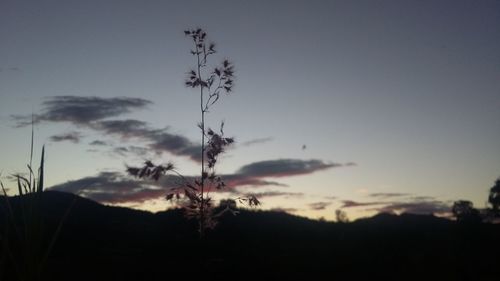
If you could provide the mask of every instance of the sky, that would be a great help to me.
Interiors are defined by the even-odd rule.
[[[186,73],[195,66],[196,60],[189,52],[193,44],[183,33],[184,29],[202,27],[216,45],[217,53],[209,59],[209,65],[216,65],[227,58],[235,65],[236,77],[233,93],[223,96],[207,115],[207,124],[215,129],[224,119],[226,135],[235,137],[236,142],[218,162],[217,172],[225,177],[231,190],[214,194],[216,198],[230,198],[247,192],[258,195],[263,204],[260,208],[280,210],[307,217],[333,220],[337,209],[343,209],[351,219],[383,212],[406,212],[445,214],[456,199],[471,200],[476,207],[485,207],[489,189],[500,175],[500,5],[499,1],[212,1],[96,1],[22,1],[0,0],[0,147],[2,180],[7,187],[15,186],[8,176],[25,170],[29,158],[31,115],[35,116],[35,156],[39,157],[42,145],[46,146],[46,187],[76,193],[107,204],[114,204],[155,211],[174,207],[163,199],[172,179],[168,176],[156,183],[141,182],[126,175],[125,165],[139,165],[148,158],[156,163],[173,162],[179,172],[189,177],[198,175],[200,167],[194,152],[199,146],[199,92],[184,86]]]

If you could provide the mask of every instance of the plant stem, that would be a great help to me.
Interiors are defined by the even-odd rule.
[[[203,105],[203,88],[204,88],[202,84],[200,84],[200,99],[201,121],[201,128],[202,132],[201,145],[201,196],[200,219],[200,237],[204,237],[204,230],[205,226],[204,219],[205,221],[204,206],[204,180],[205,168],[204,164],[205,136],[205,111]],[[197,43],[195,40],[197,59],[197,70],[198,78],[200,82],[202,81],[201,74],[200,54]]]

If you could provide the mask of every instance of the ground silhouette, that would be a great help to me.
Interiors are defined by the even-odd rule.
[[[46,267],[44,280],[167,280],[181,278],[185,280],[197,279],[210,280],[248,280],[302,278],[309,280],[375,280],[500,280],[500,243],[500,225],[484,224],[465,224],[431,216],[405,214],[400,216],[385,214],[348,223],[336,223],[316,221],[279,212],[240,210],[240,214],[235,217],[228,213],[220,221],[219,225],[202,240],[198,237],[196,221],[184,219],[181,209],[154,213],[125,208],[105,206],[90,200],[67,193],[48,191],[43,193],[44,217],[47,229],[54,228],[62,215],[73,202],[71,212],[65,223]],[[2,280],[15,280],[7,263]],[[10,198],[14,210],[18,204],[20,197]],[[0,198],[0,213],[5,211],[4,198]]]

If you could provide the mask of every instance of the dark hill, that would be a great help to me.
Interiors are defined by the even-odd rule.
[[[72,204],[71,210],[46,268],[45,280],[162,280],[177,279],[179,275],[184,279],[223,280],[239,280],[303,278],[310,280],[475,280],[500,280],[500,225],[479,224],[473,225],[461,225],[451,221],[431,216],[407,215],[396,216],[384,214],[346,224],[321,222],[277,212],[242,210],[238,216],[227,215],[222,218],[219,225],[202,242],[197,236],[195,222],[184,220],[181,210],[171,210],[155,214],[126,208],[105,206],[74,195],[58,192],[44,192],[43,197],[43,214],[48,229],[54,229],[59,219]],[[21,198],[9,198],[14,210]],[[5,199],[0,197],[0,212],[5,212]]]

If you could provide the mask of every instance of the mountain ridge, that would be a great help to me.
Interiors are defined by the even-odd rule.
[[[222,217],[219,224],[202,239],[198,238],[196,221],[185,219],[181,210],[175,209],[155,213],[127,208],[104,205],[75,195],[60,192],[48,191],[43,194],[42,204],[48,232],[54,228],[64,213],[72,206],[50,258],[46,270],[46,280],[87,280],[95,278],[113,280],[158,280],[181,273],[184,279],[235,280],[253,280],[263,276],[279,278],[315,278],[319,280],[383,278],[387,280],[496,280],[500,275],[499,243],[500,225],[479,224],[475,225],[464,225],[445,219],[432,216],[382,214],[348,223],[338,223],[319,221],[274,211],[255,211],[241,210],[237,216],[227,214]],[[21,198],[13,196],[10,200],[14,208]],[[5,203],[5,198],[0,198],[0,206]]]

